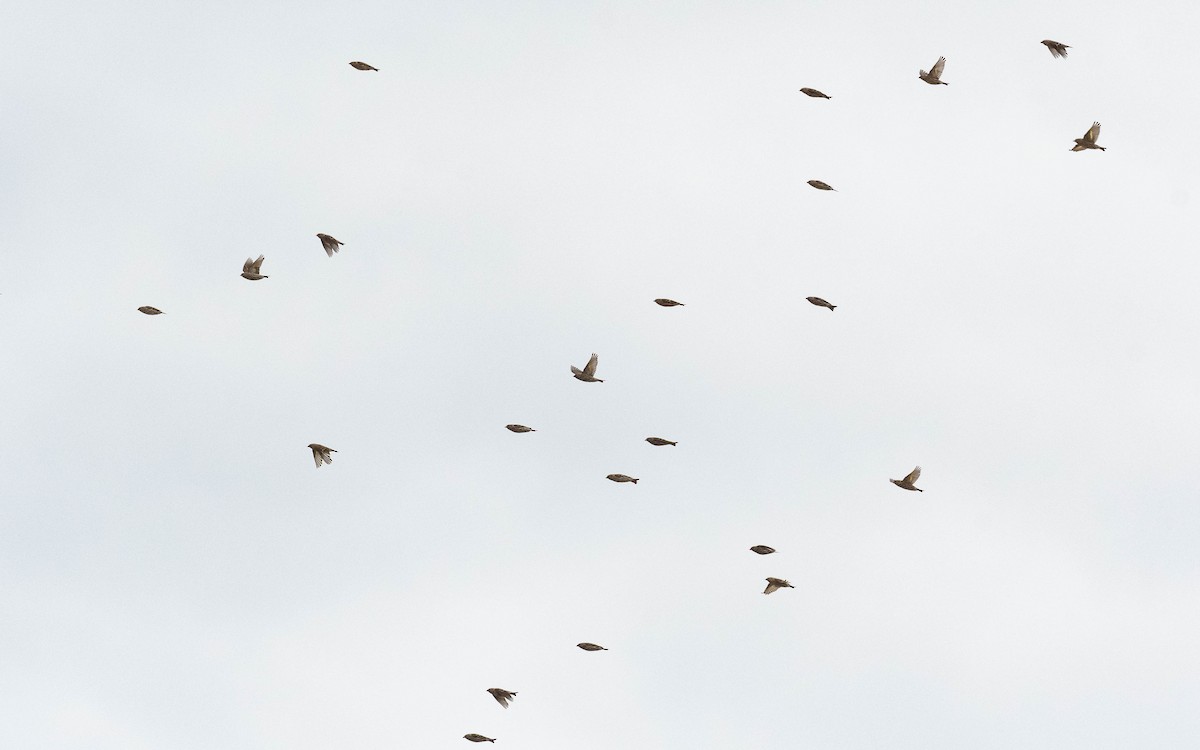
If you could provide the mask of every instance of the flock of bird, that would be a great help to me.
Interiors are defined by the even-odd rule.
[[[587,383],[604,383],[603,379],[597,378],[598,355],[593,353],[582,369],[572,365],[570,371],[575,379]],[[1096,143],[1101,125],[1095,121],[1082,138],[1075,139],[1072,151],[1095,149],[1106,150]],[[946,57],[939,57],[929,71],[919,70],[919,79],[931,85],[949,85],[941,79],[946,63]],[[259,281],[270,277],[261,273],[264,256],[260,254],[257,259],[247,258],[243,265],[241,276],[249,281]],[[311,443],[307,446],[311,451],[317,469],[332,462],[332,455],[336,450],[318,443]],[[888,480],[896,486],[909,491],[924,492],[915,485],[921,475],[921,467],[917,466],[903,478]],[[328,257],[332,258],[344,244],[329,234],[318,232],[317,237]],[[506,710],[514,700],[518,692],[494,687],[486,690]],[[788,580],[775,577],[767,577],[763,593],[768,595],[784,588],[795,588]],[[1042,40],[1042,44],[1046,46],[1054,58],[1066,58],[1068,46],[1052,40]],[[638,484],[639,478],[620,473],[611,473],[606,478],[613,482]],[[651,435],[644,440],[655,447],[676,446],[678,442]],[[837,306],[817,296],[807,296],[806,300],[813,305],[833,311]],[[833,99],[816,88],[805,87],[798,90],[811,98]],[[467,733],[463,738],[473,742],[496,742],[495,738],[476,733]],[[607,651],[606,647],[590,642],[577,643],[578,648],[588,652]],[[506,429],[517,434],[535,432],[534,428],[519,424],[507,424]],[[770,555],[777,551],[768,545],[754,545],[748,549],[759,555]],[[659,298],[652,301],[662,307],[683,307],[683,303],[667,298]],[[833,187],[821,180],[809,180],[808,184],[817,190],[834,191]],[[377,68],[361,61],[348,63],[357,70],[378,72]],[[149,305],[136,308],[145,315],[160,315],[164,312]]]

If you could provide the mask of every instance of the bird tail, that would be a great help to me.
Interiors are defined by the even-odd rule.
[[[915,489],[919,492],[923,492],[923,489],[914,487],[913,489]]]
[[[631,478],[632,483],[636,484],[638,483],[639,479],[635,478]]]
[[[595,379],[597,383],[598,382],[605,382],[604,380],[600,379]]]
[[[835,309],[836,309],[837,306],[835,305],[830,305],[829,308],[831,311]]]

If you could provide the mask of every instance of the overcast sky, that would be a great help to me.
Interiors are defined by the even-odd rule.
[[[1088,750],[1191,747],[1200,741],[1200,479],[1200,323],[1194,34],[1200,19],[1195,3],[671,2],[11,2],[5,6],[2,95],[0,326],[5,400],[0,435],[0,746],[36,750],[461,749],[474,731],[514,750],[645,748]],[[1105,152],[1068,150],[1098,120]],[[602,385],[570,378],[596,351]],[[240,279],[242,261],[262,253],[264,281]],[[335,447],[334,464],[314,469],[310,442]],[[922,494],[890,485],[920,463]],[[916,77],[944,54],[946,87]],[[484,691],[493,686],[520,693],[507,711]],[[765,576],[787,577],[796,587],[762,596]],[[1052,59],[1043,38],[1071,45],[1069,59]],[[328,259],[317,231],[346,243]]]

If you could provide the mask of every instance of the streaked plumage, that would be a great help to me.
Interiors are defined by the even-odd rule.
[[[582,371],[571,365],[571,371],[576,379],[585,382],[605,382],[602,380],[594,377],[598,362],[597,354],[593,353],[584,369]]]
[[[241,276],[249,280],[258,280],[270,277],[260,274],[262,264],[264,260],[264,256],[260,255],[257,260],[247,259],[244,264]]]
[[[596,644],[587,642],[577,644],[577,647],[583,650],[588,651],[593,651],[608,650],[607,648],[600,646]]]
[[[1079,151],[1091,149],[1107,150],[1103,147],[1096,145],[1096,141],[1099,135],[1101,126],[1099,122],[1094,122],[1091,128],[1086,132],[1082,138],[1075,139],[1075,146],[1070,150],[1075,151]]]
[[[826,183],[822,181],[818,180],[810,180],[806,183],[817,189],[827,191],[836,191],[833,187]]]
[[[1040,42],[1047,47],[1054,58],[1066,58],[1068,55],[1067,50],[1070,46],[1051,40],[1047,39]]]
[[[517,692],[498,688],[490,688],[486,691],[491,694],[500,705],[505,708],[508,708],[509,702],[513,700],[517,694]]]
[[[335,238],[327,234],[319,233],[316,236],[320,239],[324,250],[326,251],[328,257],[332,257],[334,253],[339,251],[340,247],[345,244],[339,241]]]
[[[668,440],[658,437],[649,437],[644,440],[652,445],[657,446],[664,446],[669,445],[673,446],[677,445],[677,442]]]
[[[810,296],[806,297],[807,301],[816,306],[819,306],[834,310],[836,307],[820,297]]]
[[[765,555],[774,553],[776,551],[774,548],[764,545],[756,545],[752,547],[751,546],[750,550],[760,555]]]
[[[523,425],[515,424],[510,424],[505,427],[512,432],[517,433],[525,433],[535,431],[534,429]]]
[[[928,73],[924,70],[920,70],[919,78],[927,83],[934,85],[940,84],[949,85],[940,80],[946,61],[945,57],[939,57],[938,61],[934,64],[932,68]]]
[[[795,588],[787,580],[771,577],[767,577],[765,580],[767,581],[767,585],[763,593],[768,595],[782,588]]]
[[[160,310],[151,306],[142,306],[136,309],[139,311],[147,315],[159,315],[164,313]]]
[[[337,451],[326,446],[314,443],[307,446],[312,450],[314,460],[317,468],[319,469],[323,463],[328,464],[332,464],[332,458],[330,454]]]
[[[684,306],[684,304],[670,299],[664,298],[659,298],[654,300],[655,303],[663,307]]]
[[[478,743],[479,742],[488,742],[495,743],[496,740],[476,733],[471,733],[464,735],[464,738],[470,741]]]
[[[915,486],[915,483],[919,478],[921,474],[921,466],[916,466],[909,474],[902,479],[898,480],[894,479],[889,480],[897,486],[907,490],[914,491],[923,492],[923,490]]]
[[[374,71],[378,72],[378,69],[364,62],[358,61],[353,61],[348,63],[353,67],[359,70],[364,71]]]
[[[637,483],[640,479],[621,474],[616,473],[612,474],[608,474],[606,478],[614,482],[623,483]]]
[[[810,97],[831,99],[832,98],[816,89],[806,87],[799,90],[800,92],[805,94]]]

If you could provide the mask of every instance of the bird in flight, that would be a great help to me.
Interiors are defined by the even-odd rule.
[[[1066,58],[1068,55],[1067,50],[1070,46],[1051,40],[1047,39],[1040,42],[1047,47],[1054,58]]]
[[[606,478],[614,482],[621,483],[632,483],[636,484],[639,480],[638,478],[631,477],[627,475],[616,473],[612,474],[608,474]]]
[[[807,301],[816,306],[819,306],[834,310],[836,307],[820,297],[810,296],[806,297]]]
[[[264,260],[264,256],[260,255],[257,260],[247,259],[244,264],[241,276],[249,280],[258,280],[270,277],[260,274],[261,266]]]
[[[934,64],[932,68],[928,73],[924,70],[920,70],[919,78],[929,84],[934,85],[938,84],[947,85],[946,82],[940,80],[946,61],[945,57],[939,57],[938,61]]]
[[[684,304],[670,299],[664,298],[659,298],[654,300],[655,303],[661,306],[665,307],[684,306]]]
[[[909,474],[902,479],[898,480],[894,479],[889,480],[897,486],[907,490],[914,491],[923,492],[923,490],[915,486],[915,483],[919,478],[921,474],[921,466],[916,466]]]
[[[652,445],[657,446],[665,446],[667,445],[676,446],[678,442],[668,440],[658,437],[649,437],[644,440]]]
[[[326,446],[314,443],[307,446],[312,450],[313,457],[317,468],[320,469],[323,463],[328,464],[332,464],[332,458],[330,454],[337,451]]]
[[[1094,122],[1090,129],[1086,132],[1082,138],[1075,139],[1075,145],[1070,151],[1080,151],[1090,149],[1098,149],[1104,151],[1105,147],[1098,146],[1096,143],[1100,132],[1100,123]]]
[[[760,555],[765,555],[774,553],[776,551],[774,548],[764,545],[756,545],[752,547],[751,546],[750,550]]]
[[[584,369],[582,371],[571,365],[571,371],[576,379],[585,382],[605,382],[602,380],[594,377],[598,362],[598,358],[597,354],[593,353]]]
[[[323,247],[329,257],[332,257],[334,253],[339,251],[340,247],[344,244],[328,234],[318,233],[316,236],[320,239]]]
[[[359,61],[353,61],[348,63],[353,67],[359,70],[364,71],[374,71],[378,72],[378,69],[366,63]]]
[[[517,694],[517,692],[498,688],[490,688],[486,691],[491,694],[502,707],[507,708],[509,704],[509,702],[513,700]]]
[[[607,648],[600,646],[596,644],[587,642],[577,644],[577,647],[583,650],[587,651],[591,651],[608,650]]]
[[[806,183],[817,189],[827,191],[836,191],[833,187],[826,183],[822,181],[818,180],[810,180]]]
[[[505,427],[512,432],[517,433],[526,433],[536,431],[532,428],[523,425],[515,424],[510,424]]]
[[[767,581],[767,585],[763,593],[768,595],[782,588],[796,588],[787,581],[788,580],[771,577],[767,577],[765,580]]]
[[[471,733],[464,735],[464,738],[470,741],[478,743],[479,742],[488,742],[495,743],[496,739],[486,737],[476,733]]]
[[[817,98],[821,98],[830,99],[832,98],[816,89],[806,87],[799,90],[800,92],[805,94],[810,97]]]
[[[159,315],[164,313],[160,310],[151,306],[142,306],[136,309],[139,311],[147,315]]]

